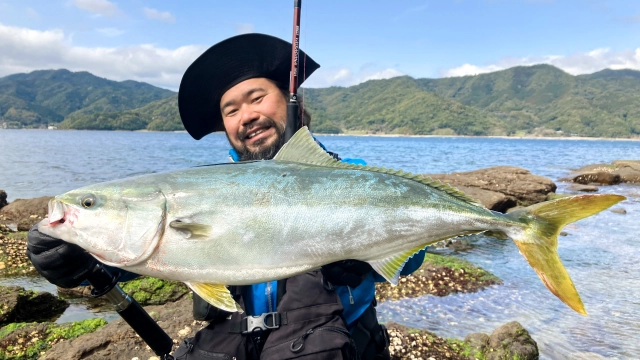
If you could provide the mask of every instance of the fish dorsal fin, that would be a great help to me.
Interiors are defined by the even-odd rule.
[[[323,166],[336,167],[342,163],[336,160],[317,144],[306,126],[296,132],[291,138],[278,152],[273,159],[274,160],[288,161],[292,162]]]
[[[440,190],[454,197],[467,203],[482,207],[484,207],[481,203],[457,189],[449,185],[434,179],[420,175],[416,175],[400,170],[389,169],[382,167],[376,167],[344,163],[336,160],[321,147],[312,136],[306,126],[298,130],[284,146],[280,150],[273,159],[274,160],[294,162],[304,164],[322,166],[345,169],[356,169],[394,175],[419,182],[432,188]]]
[[[236,302],[231,294],[225,285],[194,282],[186,282],[186,285],[190,288],[202,298],[210,304],[225,311],[243,313],[242,308]]]
[[[402,270],[407,261],[417,253],[425,248],[428,245],[423,245],[391,256],[386,258],[370,261],[368,262],[374,270],[394,286],[398,284],[399,277]]]

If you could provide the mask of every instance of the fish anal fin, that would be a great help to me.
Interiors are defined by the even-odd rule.
[[[207,302],[217,308],[230,312],[236,312],[243,313],[242,308],[236,302],[225,285],[193,282],[187,282],[186,285]]]
[[[400,274],[407,261],[414,255],[425,248],[428,245],[421,245],[421,246],[396,254],[386,258],[371,261],[367,261],[377,273],[383,277],[395,287],[398,283]]]
[[[185,231],[190,233],[190,237],[198,238],[199,237],[207,237],[211,234],[212,228],[210,225],[201,224],[197,223],[192,223],[184,222],[180,220],[174,220],[168,225],[172,228],[179,230]]]

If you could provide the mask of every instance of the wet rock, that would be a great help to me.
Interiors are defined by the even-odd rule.
[[[499,192],[467,186],[456,186],[457,189],[477,200],[487,208],[495,211],[504,212],[511,208],[517,206],[517,200],[516,198]]]
[[[144,277],[126,282],[120,284],[123,290],[133,297],[142,305],[157,305],[176,301],[186,294],[190,292],[186,285],[182,282],[163,280],[150,277]]]
[[[398,285],[394,287],[387,283],[376,283],[376,298],[379,303],[390,300],[397,300],[422,296],[429,294],[437,296],[446,296],[452,293],[470,293],[479,291],[489,286],[502,283],[500,279],[483,269],[463,260],[453,257],[427,253],[421,267],[410,275],[400,277]]]
[[[569,188],[568,190],[572,191],[581,192],[596,192],[599,190],[597,186],[591,185],[572,184]]]
[[[61,324],[43,323],[12,323],[0,329],[0,359],[37,359],[40,355],[44,355],[45,351],[52,346],[63,341],[77,337],[83,334],[92,332],[105,325],[107,321],[99,319],[90,319],[78,322]],[[59,359],[67,359],[64,356]]]
[[[623,208],[614,208],[610,210],[613,213],[621,214],[625,214],[628,212]]]
[[[539,355],[537,344],[531,337],[527,330],[517,322],[510,322],[496,329],[490,336],[486,353],[486,359],[490,360],[509,359],[516,358],[524,360],[534,359],[538,359]]]
[[[616,169],[614,173],[620,176],[620,181],[626,183],[640,183],[640,170],[638,170],[628,167],[624,167],[622,168]]]
[[[482,333],[473,333],[465,336],[464,342],[468,344],[470,348],[471,357],[477,358],[482,356],[476,356],[485,353],[490,339],[489,335]]]
[[[0,229],[0,276],[15,275],[24,275],[35,274],[35,269],[26,256],[26,232],[10,232],[7,228],[7,230]]]
[[[640,183],[640,160],[617,160],[609,164],[593,164],[582,167],[574,171],[568,176],[559,180],[584,184],[595,183],[607,185],[614,185],[620,183]]]
[[[53,346],[41,359],[67,359],[71,360],[80,359],[113,359],[116,354],[118,359],[131,359],[135,357],[142,359],[148,359],[155,355],[141,339],[135,333],[124,320],[117,319],[95,332],[83,335],[74,339],[61,342]],[[188,295],[175,302],[162,305],[144,307],[146,311],[150,314],[174,341],[174,351],[185,337],[191,337],[199,330],[207,324],[206,322],[194,321],[192,315],[192,300]]]
[[[423,330],[410,329],[392,322],[386,324],[389,331],[391,360],[418,359],[463,359],[467,360],[486,359],[538,359],[537,347],[524,328],[520,326],[517,333],[503,331],[501,340],[511,350],[516,352],[507,353],[503,351],[499,352],[490,347],[491,339],[489,335],[478,333],[468,335],[464,341],[443,338],[431,332]],[[511,323],[497,329],[494,334],[503,328],[509,327]],[[529,345],[534,344],[534,349]],[[522,335],[523,331],[527,336]],[[518,346],[513,344],[523,345]]]
[[[3,224],[15,224],[18,231],[28,231],[30,227],[48,215],[48,202],[52,197],[46,196],[32,199],[17,199],[0,209],[0,218]]]
[[[0,190],[0,209],[1,209],[8,204],[7,201],[7,194],[4,190]]]
[[[638,171],[640,172],[640,160],[616,160],[611,163],[618,169],[625,168],[629,168],[633,170]]]
[[[443,359],[466,360],[467,356],[463,355],[465,348],[463,342],[440,337],[435,334],[428,331],[411,329],[395,323],[390,322],[385,325],[388,329],[390,344],[389,349],[392,360],[425,359]]]
[[[0,286],[0,326],[14,322],[37,322],[48,321],[61,315],[69,305],[67,302],[47,292],[35,292],[16,286],[12,286],[8,287]]]
[[[499,166],[468,172],[463,172],[447,174],[428,174],[424,175],[451,185],[472,196],[476,196],[481,203],[492,210],[504,212],[508,209],[517,205],[526,206],[540,202],[545,201],[548,194],[556,191],[556,184],[548,178],[531,174],[528,170],[519,167]]]
[[[122,289],[136,300],[140,304],[144,306],[149,305],[158,305],[176,301],[190,292],[187,286],[182,282],[163,280],[150,277],[142,277],[125,282],[118,283]],[[80,286],[75,288],[66,289],[58,287],[58,293],[70,297],[91,297],[92,286]]]
[[[568,233],[564,231],[563,231],[558,234],[561,236],[568,236]]]
[[[57,290],[58,294],[63,295],[66,297],[74,298],[81,297],[91,297],[91,292],[93,288],[92,286],[77,286],[79,287],[71,288],[67,288],[57,287]]]
[[[581,173],[569,177],[568,180],[575,183],[587,185],[588,184],[595,183],[605,185],[615,185],[620,183],[621,179],[619,174],[615,174],[611,172],[587,172],[585,173]]]

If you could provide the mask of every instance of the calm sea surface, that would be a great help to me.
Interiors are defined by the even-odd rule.
[[[581,294],[589,315],[584,317],[574,313],[547,291],[510,240],[502,241],[480,236],[470,237],[472,249],[464,251],[440,251],[466,259],[487,269],[504,280],[504,284],[475,294],[454,295],[443,298],[430,296],[381,304],[378,312],[381,320],[392,320],[413,327],[428,329],[444,336],[462,338],[472,332],[488,332],[509,321],[518,321],[531,332],[545,358],[640,358],[640,261],[640,186],[621,185],[601,188],[601,192],[623,194],[629,199],[617,206],[628,210],[623,216],[607,211],[567,227],[568,236],[559,238],[559,254]],[[111,132],[24,130],[0,130],[0,188],[6,191],[10,200],[58,194],[74,188],[107,180],[227,161],[228,145],[224,134],[213,134],[197,142],[184,133]],[[572,169],[588,164],[624,159],[640,159],[640,142],[626,141],[540,140],[472,138],[431,138],[320,136],[319,140],[328,148],[344,157],[364,158],[369,164],[396,168],[417,173],[439,173],[470,170],[497,165],[521,166],[557,182],[560,192],[568,192],[566,184],[557,181]],[[112,320],[113,312],[89,312],[84,304],[75,304],[58,321],[76,320],[80,317],[102,316]],[[55,290],[37,278],[0,279],[0,284],[16,284],[37,289]]]

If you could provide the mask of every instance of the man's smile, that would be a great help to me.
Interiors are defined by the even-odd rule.
[[[257,145],[263,142],[275,134],[275,129],[270,126],[260,126],[247,131],[244,137],[244,143],[247,145]]]

